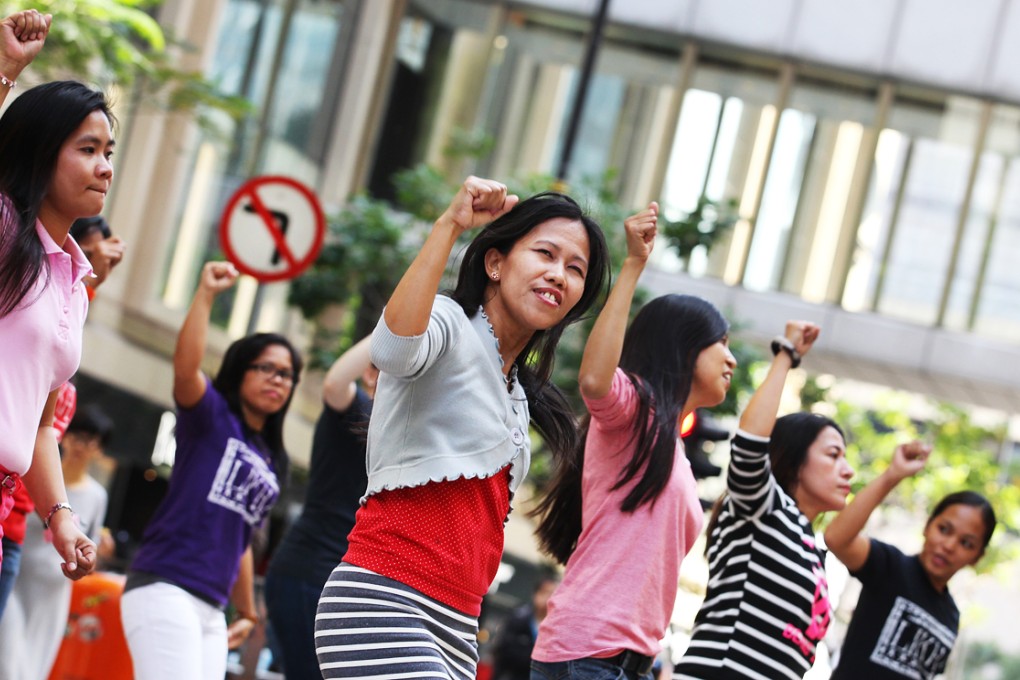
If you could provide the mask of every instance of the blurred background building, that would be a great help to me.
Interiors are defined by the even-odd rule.
[[[171,393],[170,353],[203,261],[218,254],[218,221],[228,197],[244,180],[259,174],[286,174],[313,186],[330,212],[359,190],[390,197],[392,173],[424,161],[455,177],[471,172],[499,178],[558,170],[578,86],[587,86],[566,182],[615,170],[611,188],[628,209],[658,199],[670,220],[695,210],[700,199],[734,207],[736,224],[708,251],[700,247],[684,262],[662,248],[644,283],[652,292],[689,291],[712,299],[741,323],[741,335],[759,342],[773,336],[786,318],[811,318],[825,328],[810,369],[1002,412],[1010,422],[1011,442],[1020,439],[1020,71],[1020,4],[1011,0],[670,0],[616,0],[610,3],[593,70],[585,79],[582,66],[599,0],[165,0],[156,13],[160,23],[191,44],[181,62],[255,104],[244,123],[221,120],[216,134],[184,115],[156,109],[124,93],[115,182],[106,213],[110,224],[130,245],[129,255],[94,304],[86,330],[83,387],[121,405],[132,422],[120,424],[141,462],[161,454]],[[249,328],[305,334],[303,319],[286,305],[287,283],[260,287],[247,278],[217,313],[221,325],[210,341],[218,351]],[[299,461],[306,456],[319,398],[308,384],[288,426],[288,444]],[[451,160],[442,151],[464,130],[493,136],[491,154]],[[1015,445],[1001,451],[1003,465],[1020,458]]]
[[[1020,71],[1012,67],[1020,53],[1020,7],[1008,0],[959,3],[948,0],[864,0],[856,2],[722,0],[673,2],[612,1],[566,180],[615,169],[618,200],[630,208],[658,198],[667,218],[693,210],[699,198],[736,202],[738,223],[724,241],[680,264],[665,251],[648,283],[653,290],[693,290],[714,299],[747,323],[747,333],[771,336],[778,320],[801,315],[823,323],[823,370],[1013,412],[1020,411],[1020,198]],[[83,371],[130,392],[168,402],[168,352],[203,261],[218,251],[218,219],[228,197],[245,179],[258,174],[288,174],[316,188],[328,210],[337,208],[356,190],[387,196],[391,172],[425,161],[449,172],[504,176],[555,171],[596,1],[494,2],[459,0],[218,0],[203,2],[169,0],[158,8],[161,22],[194,44],[181,58],[229,91],[250,98],[256,109],[245,123],[224,125],[227,134],[202,131],[188,116],[151,110],[125,93],[115,184],[107,212],[111,225],[132,244],[129,258],[93,307]],[[222,315],[221,346],[251,326],[296,331],[283,284],[268,285],[260,297],[246,280]],[[453,166],[441,153],[457,130],[487,131],[496,141],[492,154]]]

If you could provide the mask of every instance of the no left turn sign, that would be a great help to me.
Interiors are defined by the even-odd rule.
[[[223,213],[220,224],[220,241],[227,258],[242,272],[264,282],[278,281],[294,278],[314,262],[321,249],[325,231],[325,217],[315,194],[305,185],[291,178],[279,176],[260,176],[245,182],[231,197]]]

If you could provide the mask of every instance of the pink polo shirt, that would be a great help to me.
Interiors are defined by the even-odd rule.
[[[32,290],[25,297],[21,306],[0,320],[0,465],[13,473],[24,474],[30,467],[41,415],[49,394],[72,376],[80,364],[83,325],[88,309],[88,301],[83,278],[93,272],[89,262],[72,237],[68,236],[61,249],[38,220],[36,231],[43,245],[48,262]],[[6,198],[0,214],[5,220],[14,213]]]
[[[617,490],[612,490],[624,465],[631,459],[634,444],[633,429],[638,403],[636,389],[623,372],[617,368],[609,394],[599,400],[586,400],[593,421],[586,442],[582,481],[582,529],[576,549],[569,560],[562,581],[553,594],[538,634],[532,657],[543,662],[559,662],[588,657],[609,657],[626,650],[649,656],[657,656],[675,604],[681,562],[698,537],[704,516],[690,465],[678,440],[672,473],[666,487],[653,504],[645,504],[632,513],[623,513],[619,507],[637,479]]]

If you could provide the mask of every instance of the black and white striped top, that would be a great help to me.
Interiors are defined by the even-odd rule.
[[[674,668],[674,678],[713,678],[800,679],[812,667],[816,644],[827,631],[830,615],[823,551],[816,547],[812,527],[790,496],[781,489],[769,469],[768,440],[738,431],[733,439],[727,481],[728,493],[712,535],[708,554],[710,574],[706,598],[696,618],[691,643],[682,661]]]

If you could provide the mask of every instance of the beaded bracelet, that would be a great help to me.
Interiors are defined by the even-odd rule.
[[[0,74],[0,85],[6,86],[8,89],[13,90],[17,84],[15,80],[9,78],[1,73]]]
[[[45,529],[49,529],[53,517],[59,510],[66,510],[73,515],[73,509],[67,502],[61,502],[53,505],[43,523]]]

